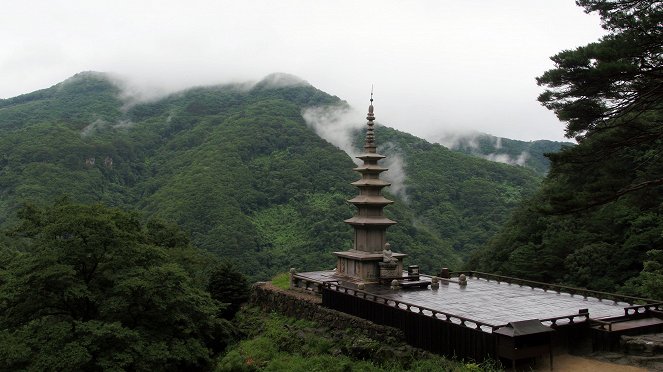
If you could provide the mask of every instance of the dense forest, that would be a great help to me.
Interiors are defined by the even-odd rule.
[[[335,264],[331,252],[351,247],[351,229],[342,221],[352,215],[353,209],[347,202],[357,191],[349,184],[357,178],[351,157],[318,136],[301,115],[305,107],[344,106],[344,102],[294,78],[275,74],[253,85],[231,85],[195,88],[152,101],[139,103],[127,101],[118,83],[104,73],[84,72],[48,89],[0,101],[0,227],[8,228],[16,224],[19,207],[26,202],[44,207],[64,196],[77,203],[96,203],[138,211],[147,219],[156,217],[177,223],[188,233],[194,246],[236,262],[242,272],[254,279],[264,279],[293,267],[302,270],[330,268]],[[377,131],[379,151],[404,159],[406,196],[391,195],[398,202],[386,209],[390,217],[400,223],[388,230],[393,249],[410,254],[409,260],[430,272],[442,267],[461,268],[462,259],[489,239],[523,198],[533,194],[541,178],[526,168],[499,164],[461,154],[381,125]]]
[[[177,226],[154,219],[143,223],[137,214],[98,205],[73,204],[65,199],[49,207],[26,206],[20,210],[20,222],[10,232],[10,236],[20,242],[20,251],[0,251],[0,370],[155,370],[195,370],[211,366],[214,355],[222,351],[237,335],[237,329],[230,321],[248,296],[248,283],[241,273],[212,255],[190,245],[186,235]]]
[[[538,83],[547,88],[538,99],[565,123],[567,136],[576,139],[578,145],[549,156],[552,162],[551,169],[538,192],[519,207],[504,227],[471,262],[470,266],[481,270],[608,291],[618,290],[651,298],[663,299],[663,62],[660,58],[663,54],[663,10],[660,5],[649,1],[585,1],[577,1],[588,11],[598,11],[609,34],[597,42],[571,50],[564,51],[552,57],[555,67],[538,78]]]

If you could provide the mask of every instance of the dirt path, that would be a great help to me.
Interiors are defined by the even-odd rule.
[[[554,356],[553,364],[554,366],[553,372],[625,372],[645,372],[648,370],[643,368],[612,363],[600,361],[593,359],[566,354]],[[541,366],[534,370],[539,372],[550,371],[548,363],[536,363]]]

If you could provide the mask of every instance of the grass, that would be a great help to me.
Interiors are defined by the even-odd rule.
[[[475,372],[500,370],[495,363],[465,363],[422,351],[392,340],[376,340],[350,329],[346,330],[333,330],[314,322],[286,317],[273,312],[267,314],[258,308],[248,307],[239,312],[235,322],[247,338],[230,347],[226,353],[217,360],[216,371],[328,371],[335,372],[358,371],[384,371],[388,372],[405,371],[422,372],[426,371]]]
[[[271,279],[271,283],[275,286],[282,289],[289,289],[290,285],[290,278],[289,273],[285,272],[287,273],[280,273],[276,275]]]

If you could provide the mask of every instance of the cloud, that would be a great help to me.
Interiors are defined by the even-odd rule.
[[[303,110],[302,115],[307,124],[321,137],[345,152],[351,157],[356,164],[360,164],[360,160],[355,158],[360,154],[360,149],[354,146],[353,140],[358,131],[364,129],[365,123],[359,120],[364,115],[346,105],[326,106],[310,108]],[[388,154],[387,158],[382,160],[380,164],[389,170],[383,174],[383,178],[393,184],[388,188],[391,193],[399,196],[403,201],[407,202],[408,198],[406,191],[406,164],[395,145],[390,142],[383,145],[379,145],[381,153]]]
[[[409,199],[407,193],[407,188],[406,181],[407,177],[405,172],[406,164],[402,156],[395,145],[391,143],[384,144],[381,149],[385,154],[389,154],[381,163],[381,165],[389,170],[385,172],[383,178],[392,183],[388,190],[393,194],[399,196],[403,201],[407,203]]]
[[[258,87],[267,89],[271,89],[287,87],[307,86],[311,85],[308,82],[301,78],[291,74],[285,73],[273,73],[268,75],[255,84],[255,87]]]
[[[484,133],[472,131],[461,130],[457,132],[452,132],[448,131],[438,136],[436,142],[452,150],[460,150],[481,157],[490,161],[514,165],[524,166],[531,155],[528,151],[523,151],[516,157],[498,151],[503,149],[503,138],[490,136]],[[492,146],[495,151],[487,154],[481,152],[483,150],[480,145],[481,140],[485,145]]]
[[[95,133],[100,129],[107,125],[107,122],[101,119],[98,119],[84,127],[81,131],[80,134],[81,137],[87,137]]]
[[[194,86],[233,83],[257,79],[275,71],[286,71],[302,77],[321,90],[340,97],[356,107],[362,107],[370,87],[375,82],[382,117],[389,118],[390,126],[423,137],[442,128],[472,128],[507,138],[532,139],[563,139],[563,126],[550,111],[542,107],[535,99],[541,91],[534,78],[554,66],[548,57],[558,52],[594,41],[605,33],[596,14],[588,15],[570,1],[548,1],[504,0],[499,2],[425,1],[403,3],[396,1],[329,2],[294,0],[219,1],[205,0],[160,2],[158,8],[151,2],[120,0],[105,2],[73,0],[65,2],[41,1],[36,12],[32,1],[7,1],[0,14],[0,41],[4,52],[0,54],[0,98],[7,98],[50,86],[78,72],[91,70],[116,72],[130,78],[132,86],[123,90],[133,103]]]
[[[195,86],[165,85],[149,79],[137,79],[131,76],[114,73],[98,73],[101,76],[103,76],[118,88],[120,92],[118,97],[123,103],[121,110],[125,113],[134,106],[138,104],[154,102],[171,95],[178,95],[183,94],[187,91],[201,87],[212,88],[216,86],[222,86],[225,88],[232,88],[242,92],[247,92],[252,89],[276,89],[285,87],[302,86],[310,86],[308,82],[294,75],[283,73],[272,73],[259,80],[249,80],[241,82],[231,80],[222,84],[214,84],[210,82],[207,84]]]
[[[121,120],[120,120],[112,126],[112,128],[117,129],[125,129],[130,128],[134,126],[134,124],[131,120],[125,119]]]
[[[495,149],[499,150],[500,149],[502,148],[502,138],[500,137],[496,137],[495,144]]]
[[[130,78],[115,74],[109,74],[109,78],[120,90],[119,98],[123,103],[121,110],[125,113],[131,108],[137,104],[153,102],[165,97],[174,92],[164,87],[145,82],[141,83]]]
[[[131,120],[125,119],[118,120],[116,123],[110,123],[102,119],[96,119],[96,120],[84,127],[80,132],[80,136],[84,138],[93,135],[99,131],[106,128],[119,129],[126,129],[130,128],[134,126],[134,124]]]
[[[484,134],[479,132],[470,130],[459,130],[457,131],[445,131],[432,137],[432,142],[437,143],[449,149],[458,149],[463,148],[478,149],[479,145],[478,141],[478,137]]]
[[[321,137],[345,152],[358,164],[359,160],[355,158],[359,154],[359,150],[353,145],[353,137],[356,132],[361,129],[364,125],[360,119],[363,115],[346,105],[339,105],[337,106],[325,106],[308,108],[302,111],[302,115],[307,124]]]
[[[488,160],[496,162],[514,165],[524,166],[526,162],[530,156],[529,152],[523,151],[519,156],[515,157],[511,157],[510,155],[506,154],[493,153],[486,155],[480,155]]]

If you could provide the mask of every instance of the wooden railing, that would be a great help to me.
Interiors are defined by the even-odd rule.
[[[329,289],[366,300],[400,309],[409,312],[421,314],[432,318],[489,333],[502,326],[499,326],[442,311],[429,308],[407,302],[384,297],[370,293],[357,289],[345,287],[333,282],[323,282],[322,286]]]
[[[533,281],[506,276],[475,271],[459,271],[450,273],[458,275],[463,274],[469,277],[473,277],[501,282],[523,286],[528,286],[532,288],[538,288],[547,291],[554,291],[558,293],[567,293],[573,296],[580,295],[586,298],[593,297],[601,301],[606,300],[610,300],[616,303],[621,301],[633,305],[634,303],[647,304],[653,304],[661,302],[653,299],[642,298],[612,293],[585,289],[562,285]]]

